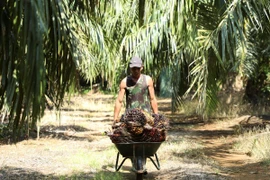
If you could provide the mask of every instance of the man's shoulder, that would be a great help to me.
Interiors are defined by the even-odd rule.
[[[152,79],[151,76],[144,74],[141,75],[145,76],[146,80]]]
[[[120,85],[123,89],[124,88],[126,87],[126,83],[127,77],[126,77],[122,79]]]

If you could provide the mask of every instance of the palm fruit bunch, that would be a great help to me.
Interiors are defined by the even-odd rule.
[[[125,114],[122,115],[120,121],[123,122],[127,123],[132,122],[136,123],[136,125],[142,125],[146,124],[146,118],[145,113],[143,113],[144,111],[137,108],[133,109],[131,109],[126,111]]]
[[[166,138],[166,130],[168,126],[168,121],[163,115],[157,114],[151,114],[147,112],[140,109],[129,109],[121,116],[120,121],[112,126],[113,131],[107,134],[110,138],[113,143],[137,142],[160,142],[165,140]]]
[[[141,138],[141,141],[146,142],[160,142],[165,141],[166,137],[166,131],[163,129],[153,128],[151,129],[145,129],[145,130]]]
[[[165,129],[169,126],[169,122],[167,118],[165,118],[165,116],[161,114],[153,114],[154,122],[153,126],[159,129]]]
[[[108,135],[113,143],[119,143],[132,142],[130,133],[128,133],[124,126],[120,126],[114,129],[114,130],[109,132],[105,132],[106,135]]]

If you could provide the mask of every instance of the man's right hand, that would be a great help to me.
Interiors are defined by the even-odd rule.
[[[121,119],[114,119],[113,124],[115,124],[121,121],[119,120]]]

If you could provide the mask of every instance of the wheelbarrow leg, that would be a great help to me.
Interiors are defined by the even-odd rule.
[[[119,166],[118,167],[118,163],[120,154],[118,151],[116,160],[115,169],[116,171],[120,171],[118,170],[120,169],[127,158],[127,157],[124,158]]]
[[[156,153],[154,154],[156,161],[156,162],[151,158],[153,157],[148,157],[159,171],[160,169],[160,165],[158,157]]]

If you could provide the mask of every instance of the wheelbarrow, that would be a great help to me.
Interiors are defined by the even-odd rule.
[[[115,171],[119,171],[126,159],[130,159],[132,163],[132,169],[136,174],[136,179],[138,180],[142,180],[144,175],[148,174],[147,173],[146,166],[146,162],[147,158],[151,160],[154,165],[157,169],[158,170],[160,170],[160,165],[158,157],[156,153],[162,142],[134,142],[130,143],[115,143],[116,146],[118,150],[115,167]],[[120,164],[118,165],[119,161],[119,157],[121,153],[123,158]]]

